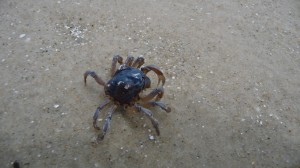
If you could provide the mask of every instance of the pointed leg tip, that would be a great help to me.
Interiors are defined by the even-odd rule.
[[[100,130],[100,127],[96,126],[93,127],[97,130]]]
[[[99,135],[97,138],[97,143],[98,143],[102,141],[103,141],[104,137],[104,135]]]
[[[156,130],[157,136],[160,136],[160,131],[158,130]]]
[[[100,128],[97,124],[97,119],[94,119],[93,122],[93,126],[96,130],[100,130]]]
[[[166,112],[169,113],[171,112],[171,108],[169,107],[167,107]]]

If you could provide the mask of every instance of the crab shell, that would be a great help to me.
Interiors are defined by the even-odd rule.
[[[139,99],[139,93],[146,88],[149,88],[151,82],[149,78],[140,70],[139,69],[127,66],[128,67],[123,67],[116,71],[114,75],[111,80],[109,80],[104,88],[105,90],[105,94],[109,96],[113,100],[121,105],[127,104],[128,105],[133,105],[133,101],[134,102]]]

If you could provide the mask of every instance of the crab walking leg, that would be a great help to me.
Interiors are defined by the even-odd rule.
[[[171,108],[166,106],[163,102],[157,101],[151,101],[143,103],[143,105],[148,106],[153,106],[151,107],[158,106],[162,109],[168,113],[171,112]]]
[[[152,71],[156,73],[159,79],[158,81],[158,85],[157,86],[161,83],[159,82],[162,81],[162,87],[165,83],[165,78],[162,72],[157,66],[153,65],[147,65],[149,66],[142,67],[141,70],[146,74],[150,71]]]
[[[90,76],[94,78],[97,83],[103,86],[105,86],[105,82],[93,71],[89,71],[89,70],[85,72],[84,75],[84,81],[86,86],[86,80],[88,76]]]
[[[164,89],[161,87],[157,88],[156,88],[152,90],[149,94],[141,98],[141,101],[146,102],[150,101],[151,100],[155,97],[156,97],[155,100],[158,101],[162,98],[164,93]]]
[[[105,120],[105,122],[102,129],[102,134],[100,133],[97,138],[97,141],[102,141],[104,139],[104,135],[105,136],[108,129],[109,128],[112,117],[112,115],[115,110],[117,106],[115,105],[114,104],[111,108],[109,113]]]
[[[134,60],[134,57],[132,56],[128,56],[125,62],[125,65],[130,66],[131,66]]]
[[[97,121],[99,114],[100,110],[102,110],[106,105],[110,103],[110,101],[111,100],[107,99],[99,105],[96,110],[93,116],[93,127],[98,130],[100,130],[100,129],[97,125]]]
[[[121,56],[117,55],[116,54],[113,58],[112,62],[111,71],[111,77],[115,74],[116,70],[116,66],[117,62],[120,64],[122,64],[123,60],[123,58]]]
[[[150,119],[152,124],[155,129],[158,136],[160,135],[159,127],[158,127],[159,125],[158,120],[153,117],[153,113],[148,109],[142,107],[142,106],[135,104],[134,108],[135,107],[137,111],[142,112]]]
[[[132,65],[132,67],[140,68],[144,63],[144,58],[142,57],[138,57],[134,62]]]

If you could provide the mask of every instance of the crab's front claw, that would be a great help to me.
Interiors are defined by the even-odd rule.
[[[141,70],[146,74],[150,71],[152,71],[156,73],[158,77],[158,83],[157,87],[159,85],[162,80],[162,87],[165,83],[165,78],[162,72],[157,66],[153,65],[147,65],[149,66],[142,67]]]

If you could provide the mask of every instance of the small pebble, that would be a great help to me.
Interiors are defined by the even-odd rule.
[[[22,34],[18,37],[20,38],[24,38],[26,35],[27,34]]]
[[[202,79],[202,76],[198,75],[196,75],[197,78]]]
[[[154,140],[154,136],[153,135],[149,135],[149,140]]]

